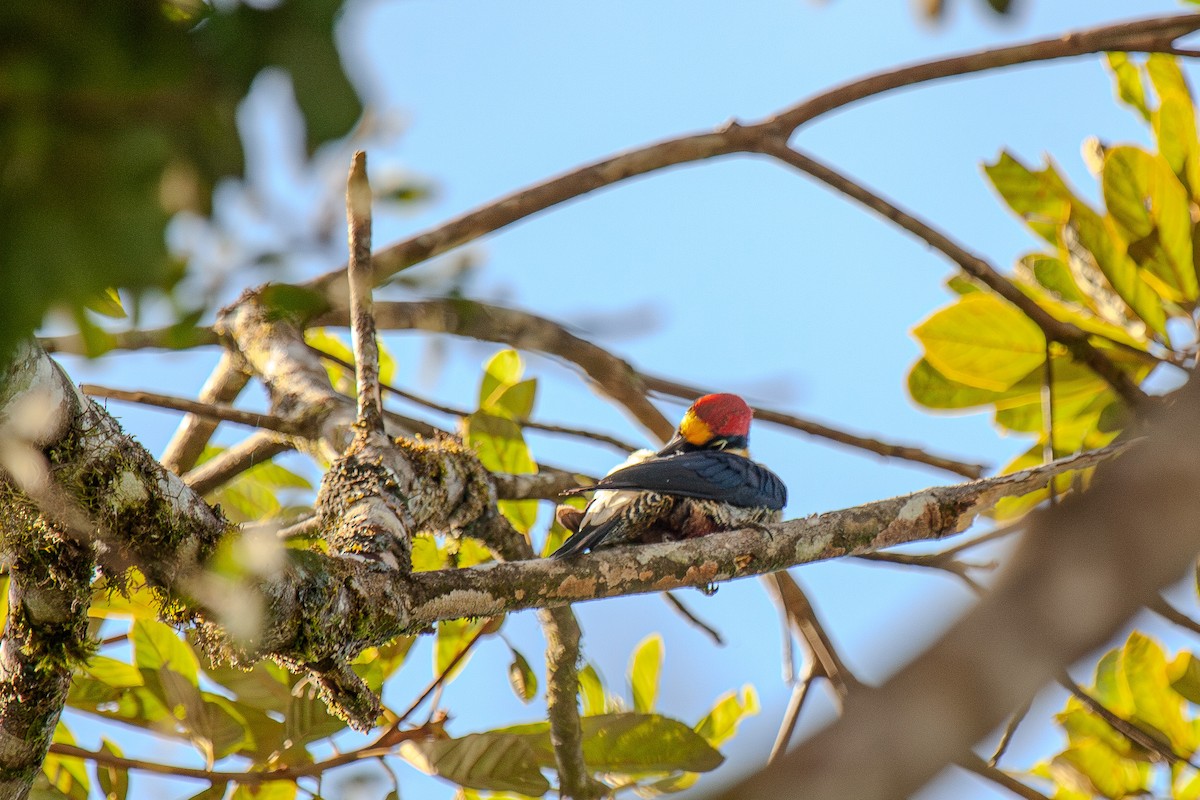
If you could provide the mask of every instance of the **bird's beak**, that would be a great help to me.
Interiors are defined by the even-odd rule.
[[[677,432],[674,437],[669,441],[658,451],[657,455],[661,457],[681,453],[688,444],[687,440]]]

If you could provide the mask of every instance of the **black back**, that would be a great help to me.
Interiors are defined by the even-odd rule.
[[[564,495],[599,489],[614,489],[651,491],[663,494],[712,500],[742,507],[764,507],[779,511],[786,505],[787,491],[781,479],[768,469],[740,455],[716,450],[700,450],[659,458],[653,458],[615,471],[592,486],[568,491]]]

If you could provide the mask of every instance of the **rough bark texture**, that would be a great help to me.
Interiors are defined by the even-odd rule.
[[[1134,613],[1193,565],[1200,547],[1200,461],[1196,454],[1195,433],[1200,427],[1200,381],[1192,380],[1152,426],[1147,440],[1111,467],[1100,470],[1087,494],[1070,497],[1057,508],[1035,514],[1018,551],[996,587],[938,643],[880,687],[850,694],[842,719],[789,756],[721,795],[740,800],[763,800],[792,794],[798,786],[811,800],[880,800],[909,796],[946,765],[969,755],[969,749],[1064,668],[1108,640]]]

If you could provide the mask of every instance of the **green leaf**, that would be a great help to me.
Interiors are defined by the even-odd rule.
[[[589,662],[579,672],[579,687],[582,704],[582,715],[587,716],[592,716],[604,713],[607,709],[606,695],[602,681],[594,665]]]
[[[1159,96],[1159,106],[1153,115],[1153,128],[1160,153],[1194,198],[1200,193],[1200,144],[1197,140],[1195,110],[1190,90],[1175,58],[1165,54],[1152,54],[1148,57],[1146,69]]]
[[[228,791],[229,787],[228,783],[222,782],[210,784],[210,786],[194,795],[187,800],[222,800]]]
[[[138,619],[133,621],[130,636],[133,645],[134,661],[139,669],[156,671],[163,667],[182,676],[194,686],[198,686],[199,662],[192,648],[180,638],[173,628],[160,622],[149,620]]]
[[[50,754],[46,755],[42,765],[42,771],[53,788],[72,800],[89,800],[90,783],[85,762],[80,758]],[[65,725],[60,721],[55,730],[52,741],[56,743],[75,744],[75,740]]]
[[[1073,194],[1051,164],[1040,171],[1032,171],[1005,150],[994,164],[985,164],[984,169],[993,186],[1013,211],[1040,237],[1053,244],[1058,242],[1058,230],[1068,218],[1073,199]]]
[[[511,418],[518,421],[527,419],[531,416],[535,400],[537,385],[537,379],[527,379],[498,390],[492,402],[487,406],[487,410],[496,413],[502,412]]]
[[[1192,654],[1188,652],[1182,652],[1171,662],[1168,672],[1171,688],[1192,703],[1200,705],[1200,661]]]
[[[515,694],[522,702],[529,703],[537,695],[538,685],[538,679],[525,657],[516,648],[511,649],[513,659],[508,668],[509,680]]]
[[[731,690],[719,697],[707,715],[696,724],[694,730],[715,748],[734,736],[740,722],[746,717],[757,714],[759,710],[758,698],[753,686],[747,683],[739,693]]]
[[[115,319],[123,319],[128,316],[122,304],[117,290],[110,287],[90,297],[85,303],[86,308],[103,316]]]
[[[232,795],[231,800],[295,800],[298,794],[298,786],[294,781],[282,780],[268,781],[256,785],[252,784],[239,784]]]
[[[661,634],[654,633],[641,641],[630,658],[629,674],[634,710],[647,714],[653,710],[657,697],[664,648]]]
[[[1161,300],[1143,279],[1134,261],[1118,246],[1119,236],[1108,219],[1099,216],[1081,203],[1072,208],[1064,238],[1073,273],[1077,276],[1094,268],[1099,270],[1125,306],[1142,319],[1151,330],[1165,338],[1165,313]],[[1104,304],[1103,289],[1099,288],[1088,292],[1095,302]],[[1102,304],[1102,316],[1111,321],[1118,317],[1119,311],[1104,313]]]
[[[914,334],[925,347],[925,358],[936,370],[952,380],[971,386],[994,391],[1005,391],[1044,361],[1046,344],[1041,330],[1019,310],[992,294],[979,292],[963,296],[954,304],[937,312],[914,329]]]
[[[1054,256],[1041,253],[1035,253],[1024,256],[1019,263],[1026,268],[1038,283],[1064,301],[1087,307],[1089,303],[1088,298],[1080,290],[1073,278],[1067,265],[1060,259]]]
[[[291,284],[269,283],[261,291],[259,297],[268,319],[275,320],[283,319],[294,320],[303,320],[311,318],[327,309],[329,305],[327,298],[321,293],[308,288]]]
[[[90,678],[112,688],[121,689],[143,686],[144,682],[141,671],[131,664],[101,655],[95,655],[90,658],[83,668]]]
[[[1174,752],[1191,754],[1199,744],[1190,725],[1183,717],[1183,698],[1171,688],[1165,656],[1158,644],[1140,632],[1133,631],[1122,650],[1122,670],[1134,702],[1134,714],[1131,721],[1169,745]]]
[[[129,771],[96,761],[96,776],[102,792],[107,800],[125,800],[128,794],[129,782],[128,772]],[[123,755],[118,746],[106,738],[101,739],[100,751],[119,758]]]
[[[1154,284],[1164,298],[1173,302],[1193,302],[1197,295],[1197,277],[1193,262],[1192,229],[1188,193],[1164,159],[1131,146],[1111,148],[1106,155],[1102,183],[1106,205],[1128,247],[1129,255],[1156,280]]]
[[[498,500],[497,507],[500,512],[518,532],[528,535],[536,524],[539,507],[538,500]]]
[[[479,396],[479,408],[489,410],[504,390],[520,381],[523,371],[523,367],[518,351],[511,349],[507,349],[497,352],[484,366],[484,374],[481,382]]]
[[[537,472],[537,466],[524,440],[520,427],[512,420],[479,410],[464,419],[464,438],[475,451],[484,467],[492,471],[520,474],[531,474]]]
[[[1128,54],[1121,52],[1110,52],[1106,54],[1108,65],[1112,71],[1114,76],[1118,98],[1139,113],[1145,121],[1150,122],[1151,114],[1147,105],[1145,87],[1141,72],[1137,65],[1130,60]]]
[[[1072,789],[1094,795],[1117,799],[1147,791],[1148,772],[1145,766],[1121,757],[1102,742],[1095,741],[1085,746],[1068,748],[1051,761],[1050,772],[1058,782]]]
[[[433,535],[426,533],[422,533],[413,537],[412,544],[412,566],[414,572],[432,571],[442,569],[447,566],[445,554],[439,547]]]
[[[483,626],[482,622],[477,620],[458,619],[439,621],[436,626],[436,642],[434,650],[434,674],[440,675],[446,672],[453,660],[469,646]],[[446,683],[459,673],[470,659],[469,654],[460,660],[448,677]]]
[[[542,774],[536,757],[523,736],[501,733],[468,734],[460,739],[430,740],[407,740],[400,745],[400,754],[415,767],[430,775],[437,775],[465,787],[495,791],[514,791],[533,796],[541,796],[550,791],[550,784]]]
[[[702,736],[682,722],[654,714],[618,713],[584,717],[581,721],[584,739],[584,756],[589,768],[599,771],[628,773],[686,771],[707,772],[719,766],[725,759]]]

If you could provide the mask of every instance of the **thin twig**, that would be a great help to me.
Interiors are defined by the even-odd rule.
[[[1011,792],[1027,800],[1050,800],[1050,798],[1016,779],[1002,770],[985,762],[976,754],[972,752],[960,758],[957,763],[961,767],[999,785]]]
[[[1077,683],[1064,670],[1057,678],[1057,682],[1083,704],[1087,709],[1101,718],[1112,728],[1135,745],[1158,756],[1169,765],[1181,761],[1196,770],[1200,768],[1188,758],[1175,752],[1169,743],[1164,743],[1142,729],[1135,723],[1125,719],[1115,713],[1093,696]]]
[[[90,396],[146,405],[184,412],[207,419],[225,421],[286,434],[296,433],[296,426],[290,421],[274,415],[250,412],[224,405],[205,403],[153,392],[124,390],[91,384],[79,384],[80,391]]]
[[[475,645],[487,633],[486,626],[480,628],[452,658],[445,668],[436,675],[404,712],[389,726],[393,730],[398,730],[400,726],[409,719],[427,698],[445,682],[450,674],[472,650]]]
[[[624,453],[629,453],[639,448],[637,446],[606,434],[578,428],[546,424],[527,419],[515,420],[520,427],[592,440],[612,447]],[[459,418],[464,418],[470,415],[470,411],[436,402],[381,381],[380,386],[383,391],[440,413]],[[355,368],[352,363],[309,344],[311,349],[325,359],[352,372]]]
[[[767,760],[768,764],[775,762],[780,755],[785,752],[794,732],[799,717],[816,679],[823,676],[821,669],[815,659],[811,659],[805,664],[804,673],[794,685],[778,731]]]
[[[1181,612],[1159,595],[1147,605],[1150,610],[1167,620],[1195,634],[1200,634],[1200,622]]]
[[[701,619],[690,609],[673,592],[664,592],[660,594],[668,604],[687,621],[710,637],[717,646],[724,646],[725,642],[719,631]]]
[[[1175,48],[1175,40],[1200,28],[1200,14],[1150,18],[1123,22],[1018,45],[989,49],[876,73],[835,88],[783,110],[757,125],[741,125],[733,121],[709,132],[678,137],[648,145],[583,166],[495,200],[374,254],[376,284],[403,270],[566,201],[625,180],[671,166],[751,150],[766,135],[784,144],[797,127],[823,114],[873,96],[911,85],[1016,65],[1110,51],[1147,52],[1169,52]],[[342,268],[310,280],[304,287],[329,295],[328,288],[342,282]]]
[[[577,366],[592,380],[594,388],[624,409],[653,436],[664,442],[673,435],[675,427],[647,397],[647,390],[637,372],[627,363],[600,347],[572,333],[556,322],[528,313],[462,299],[410,302],[380,302],[375,304],[375,319],[380,328],[440,332],[507,344],[519,349],[541,352],[558,357]],[[311,321],[313,325],[345,325],[348,320],[346,308],[336,307]]]
[[[382,745],[377,741],[364,747],[317,762],[286,767],[270,771],[222,771],[191,768],[122,757],[107,751],[90,751],[71,744],[51,743],[49,752],[61,756],[78,758],[122,769],[130,769],[182,778],[204,780],[216,783],[233,782],[242,785],[257,786],[267,782],[284,781],[293,782],[300,778],[318,776],[330,769],[392,753],[399,742],[420,739],[437,734],[441,723],[436,720],[429,725],[390,733],[387,743]]]
[[[945,571],[960,579],[974,592],[981,594],[985,589],[969,574],[968,569],[994,569],[997,565],[994,561],[981,564],[972,564],[945,557],[945,553],[919,554],[912,554],[887,551],[862,554],[858,558],[870,561],[922,568],[930,568]]]
[[[1019,309],[1042,330],[1046,337],[1064,344],[1077,359],[1086,364],[1135,410],[1143,410],[1154,403],[1129,376],[1091,343],[1089,334],[1071,323],[1058,320],[981,257],[972,253],[943,233],[877,194],[829,167],[775,139],[764,138],[760,151],[811,176],[860,203],[940,251],[969,275],[979,280]]]
[[[993,753],[986,763],[990,767],[997,768],[1000,760],[1009,748],[1018,727],[1028,714],[1032,705],[1032,699],[1025,703],[1012,714]]]
[[[855,434],[791,414],[755,405],[752,409],[756,420],[768,422],[886,457],[912,461],[974,479],[981,478],[987,469],[984,465],[965,462],[934,454],[917,447],[897,444]],[[643,373],[641,377],[648,388],[655,392],[690,402],[696,398],[713,391],[664,378]]]
[[[194,467],[219,423],[215,420],[190,414],[182,420],[160,458],[162,465],[176,474],[181,474]],[[200,390],[197,400],[206,405],[218,404],[228,406],[232,404],[249,381],[250,375],[240,357],[232,351],[225,349],[209,377]]]
[[[366,153],[358,150],[354,155],[347,181],[346,200],[350,257],[348,264],[349,296],[353,351],[355,357],[358,421],[367,431],[383,433],[384,428],[379,373],[379,351],[373,312],[371,252],[371,191],[366,170]]]
[[[639,373],[629,364],[594,344],[581,338],[554,321],[526,312],[479,302],[456,299],[376,303],[376,320],[381,327],[391,329],[411,329],[445,333],[508,344],[519,349],[554,355],[576,365],[594,381],[594,385],[623,407],[661,442],[673,435],[674,427],[644,396],[650,390],[691,401],[712,391],[658,377]],[[928,453],[918,448],[891,443],[842,431],[786,413],[755,406],[757,418],[881,455],[914,461],[972,478],[981,477],[983,466]],[[313,325],[346,325],[349,319],[345,310],[334,310],[314,320]]]
[[[259,431],[209,459],[182,476],[183,482],[197,493],[202,495],[212,491],[238,475],[258,465],[269,461],[279,454],[295,449],[290,442],[274,434]]]

